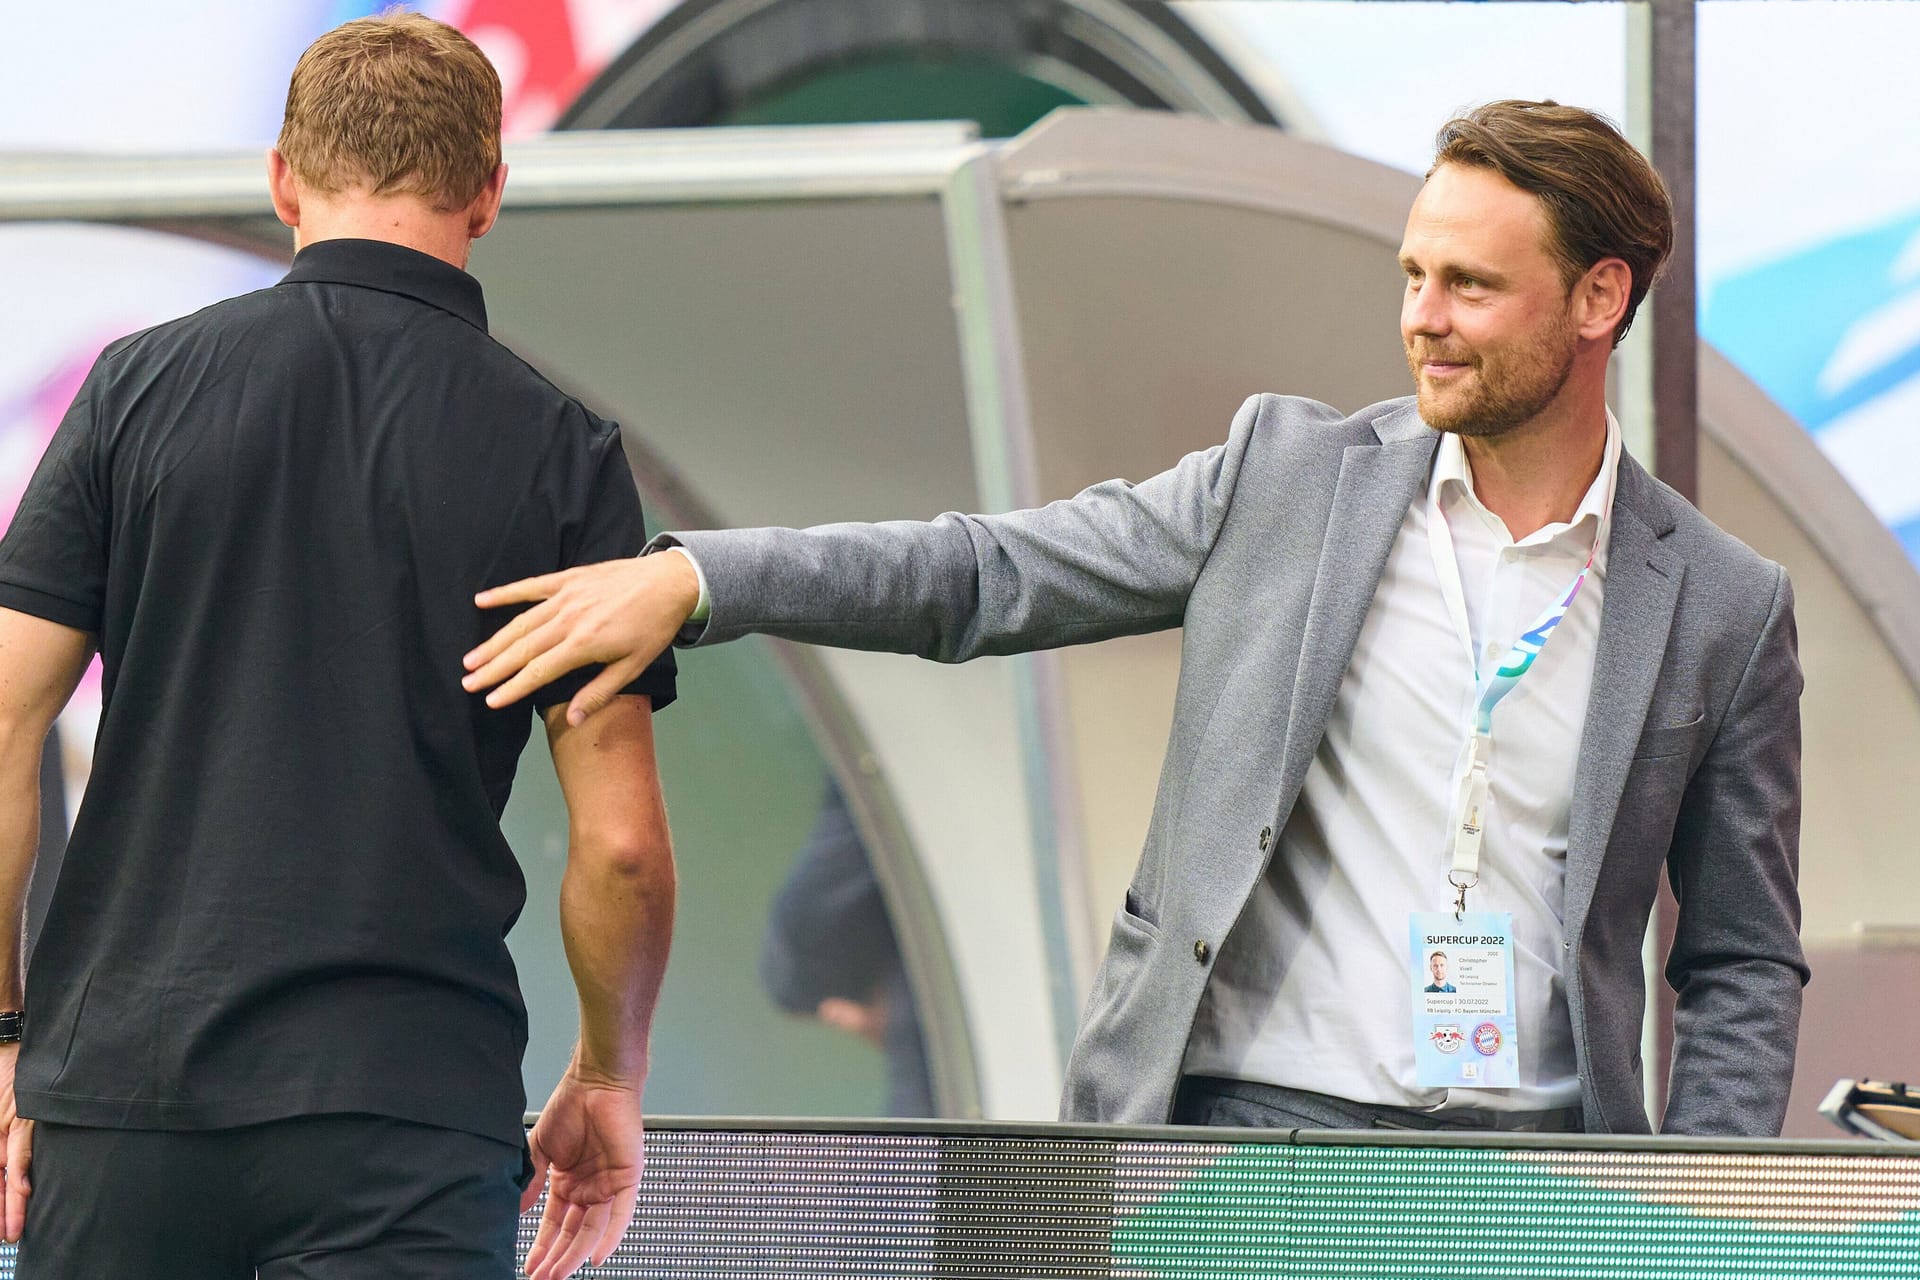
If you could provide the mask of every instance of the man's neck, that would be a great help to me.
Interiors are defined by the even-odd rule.
[[[1544,416],[1500,436],[1462,436],[1475,496],[1490,511],[1501,519],[1516,542],[1552,523],[1570,523],[1603,464],[1607,438],[1607,418],[1603,401],[1583,412]]]
[[[465,271],[470,257],[472,243],[464,213],[440,214],[427,209],[417,200],[398,198],[343,201],[306,218],[295,231],[295,252],[319,241],[351,238],[383,241],[418,250]]]

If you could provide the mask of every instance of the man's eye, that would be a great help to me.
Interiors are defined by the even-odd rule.
[[[1459,276],[1456,281],[1459,288],[1472,290],[1481,287],[1481,282],[1476,278],[1469,276]]]

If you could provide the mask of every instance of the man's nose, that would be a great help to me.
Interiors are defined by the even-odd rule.
[[[1408,334],[1442,336],[1451,331],[1444,291],[1429,281],[1409,284],[1403,305],[1402,328]]]

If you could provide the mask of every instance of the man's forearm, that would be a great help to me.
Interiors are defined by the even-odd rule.
[[[574,1070],[587,1080],[639,1087],[646,1075],[648,1034],[668,955],[674,914],[675,876],[670,838],[653,749],[650,699],[622,696],[584,725],[569,726],[562,707],[548,710],[547,721],[555,768],[569,811],[569,857],[561,888],[561,920],[564,945],[579,997],[582,1026]]]
[[[0,725],[0,1009],[20,1009],[23,1001],[23,957],[26,897],[38,850],[40,831],[40,776],[45,734],[34,735],[30,725]]]
[[[646,1078],[648,1033],[667,961],[674,914],[676,881],[669,838],[662,821],[654,838],[617,848],[595,848],[576,839],[561,887],[561,930],[580,1001],[580,1042],[575,1067],[584,1074],[638,1084]]]
[[[39,843],[41,757],[50,728],[76,687],[94,649],[90,634],[11,609],[0,607],[0,1009],[22,1008],[25,902]]]

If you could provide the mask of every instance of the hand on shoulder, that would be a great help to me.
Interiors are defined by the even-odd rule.
[[[481,593],[475,600],[482,609],[529,603],[533,605],[464,657],[464,686],[470,693],[489,689],[487,705],[498,708],[513,704],[568,672],[596,663],[606,668],[571,700],[567,720],[576,725],[609,702],[671,644],[699,602],[699,579],[687,556],[657,554],[587,565],[502,586]]]

